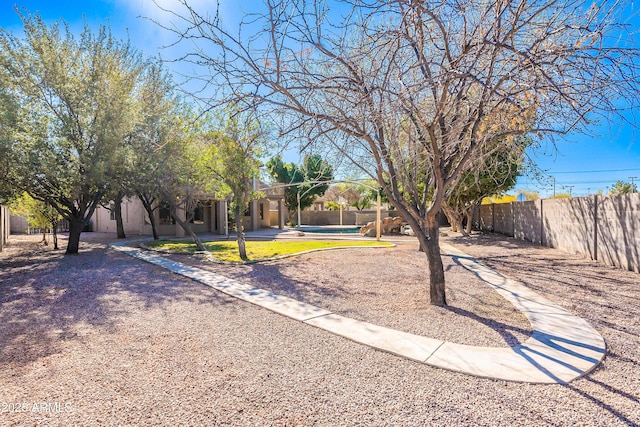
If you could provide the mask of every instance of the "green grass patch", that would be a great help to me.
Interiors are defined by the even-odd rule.
[[[291,241],[274,240],[270,241],[246,241],[246,246],[248,259],[253,261],[262,260],[279,256],[295,254],[311,250],[324,249],[339,247],[364,247],[379,246],[392,247],[392,244],[387,242],[359,241]],[[238,252],[237,242],[233,240],[228,241],[219,241],[203,242],[205,246],[214,258],[222,261],[241,262]],[[192,253],[197,251],[195,244],[189,241],[178,241],[160,240],[160,241],[147,242],[147,246],[155,249],[183,253]]]

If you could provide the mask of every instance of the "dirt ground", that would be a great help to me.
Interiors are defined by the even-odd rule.
[[[604,336],[609,351],[603,363],[593,373],[568,385],[529,385],[475,378],[423,365],[368,348],[240,301],[107,248],[113,235],[84,233],[79,256],[67,256],[37,243],[34,238],[14,239],[0,256],[0,425],[409,425],[640,425],[640,309],[638,302],[639,274],[602,266],[575,256],[496,235],[443,238],[501,272],[525,284],[590,323]],[[526,339],[532,331],[526,319],[480,281],[444,255],[449,307],[431,307],[426,292],[426,261],[413,242],[402,242],[395,248],[321,252],[269,263],[241,266],[206,264],[194,257],[170,256],[183,262],[200,266],[355,318],[414,333],[472,345],[511,346]]]

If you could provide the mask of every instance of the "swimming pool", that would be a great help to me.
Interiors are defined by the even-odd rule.
[[[360,227],[354,226],[301,226],[300,231],[307,233],[346,234],[353,234],[360,233]]]

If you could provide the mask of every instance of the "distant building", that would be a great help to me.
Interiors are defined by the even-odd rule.
[[[242,223],[247,231],[253,231],[263,228],[275,226],[284,228],[286,209],[284,205],[284,194],[282,189],[270,189],[264,183],[256,182],[256,187],[266,194],[265,198],[252,200]],[[217,200],[211,197],[202,196],[195,211],[192,223],[192,228],[195,233],[211,233],[223,235],[228,234],[228,227],[233,226],[229,222],[228,205],[226,200]],[[142,204],[138,198],[124,200],[122,207],[122,214],[125,233],[133,235],[152,235],[152,229],[150,220]],[[159,235],[184,237],[184,230],[172,219],[167,204],[161,204],[154,212]],[[92,219],[92,230],[100,232],[116,232],[116,225],[115,216],[112,210],[101,206],[96,209]],[[178,212],[186,219],[186,214],[183,210]]]

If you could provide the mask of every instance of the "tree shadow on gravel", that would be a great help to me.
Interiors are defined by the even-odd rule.
[[[199,286],[181,277],[107,248],[103,243],[82,243],[80,253],[76,255],[63,255],[63,251],[42,250],[17,252],[8,257],[5,253],[0,260],[0,366],[18,367],[27,365],[37,360],[60,352],[65,342],[71,340],[81,340],[84,333],[97,329],[99,333],[110,333],[117,330],[130,313],[141,310],[164,309],[169,303],[185,301],[194,304],[230,304],[232,299],[205,287]]]
[[[627,426],[638,426],[639,419],[633,419],[627,416],[613,405],[598,397],[568,383],[564,386],[588,400],[609,412],[610,413]],[[629,399],[636,404],[639,402],[637,396],[633,396],[602,383],[588,379],[591,381],[609,391]]]
[[[483,338],[492,340],[500,347],[505,340],[508,345],[516,345],[529,337],[531,333],[527,320],[511,317],[518,312],[490,288],[477,292],[464,286],[457,286],[451,300],[452,308],[441,310],[429,304],[427,289],[424,285],[426,264],[417,250],[404,247],[404,251],[394,255],[375,252],[343,253],[332,251],[271,262],[246,265],[224,265],[207,263],[187,255],[172,255],[173,260],[223,275],[248,284],[352,318],[416,334],[429,334],[429,327],[455,317],[465,318],[466,325],[477,324]],[[448,334],[439,329],[434,334],[449,336],[452,341],[461,340],[466,343],[458,332]],[[470,274],[463,267],[447,266],[456,268],[453,274]],[[482,299],[487,292],[495,294],[495,298]],[[500,316],[498,321],[491,321],[492,314]],[[458,279],[456,283],[461,284],[466,281]]]
[[[221,274],[229,274],[236,280],[255,284],[266,290],[310,304],[317,303],[320,296],[332,298],[338,298],[345,297],[349,292],[345,287],[333,284],[329,286],[325,286],[321,280],[298,280],[288,276],[285,270],[287,266],[277,263],[263,262],[265,263],[247,265],[232,272],[225,272]],[[300,268],[304,269],[304,262],[301,262]]]
[[[592,319],[598,325],[616,330],[640,338],[640,307],[637,303],[637,293],[639,288],[640,274],[620,270],[537,245],[505,237],[493,237],[489,239],[453,238],[452,242],[464,248],[474,246],[484,254],[478,257],[486,265],[514,278],[526,286],[544,296],[550,297],[580,315]],[[493,253],[491,249],[497,246],[508,249],[511,254]],[[618,319],[617,323],[608,320],[614,313]]]
[[[607,353],[603,363],[592,372],[580,379],[563,386],[607,411],[625,425],[640,425],[640,414],[637,409],[640,402],[640,390],[637,386],[640,382],[640,354],[637,350],[640,346],[640,307],[637,302],[640,289],[640,275],[601,264],[553,249],[499,235],[489,235],[476,238],[452,238],[451,242],[463,250],[475,255],[480,261],[545,296],[584,319],[600,332],[607,344]]]
[[[501,322],[499,322],[493,319],[480,316],[475,313],[456,307],[448,305],[443,307],[445,309],[450,311],[454,314],[467,317],[492,329],[497,332],[508,345],[512,347],[522,344],[521,340],[512,332],[516,332],[527,338],[531,336],[531,331],[520,328]]]

